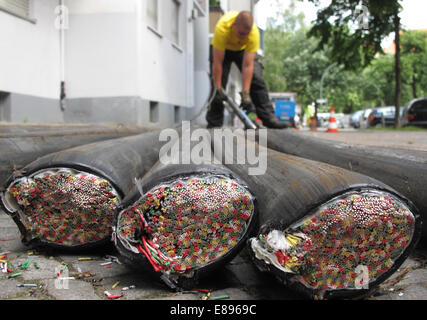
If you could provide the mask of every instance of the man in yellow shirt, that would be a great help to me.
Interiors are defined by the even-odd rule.
[[[257,115],[262,121],[264,126],[272,128],[286,128],[287,125],[278,121],[274,115],[274,110],[269,98],[267,88],[262,78],[262,67],[256,58],[256,53],[259,48],[260,37],[258,28],[253,22],[253,17],[251,13],[247,11],[237,12],[234,11],[224,14],[217,23],[212,41],[211,56],[211,69],[217,93],[207,113],[206,118],[209,128],[222,126],[224,117],[224,107],[223,102],[225,98],[225,94],[224,89],[227,84],[231,64],[234,62],[242,73],[242,93],[241,91],[242,102],[241,107],[246,110],[251,110],[255,106]]]

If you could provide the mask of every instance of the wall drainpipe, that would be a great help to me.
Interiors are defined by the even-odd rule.
[[[60,107],[61,111],[65,111],[66,107],[66,98],[65,75],[65,30],[68,29],[68,9],[65,5],[65,0],[59,0],[59,6],[56,11],[57,17],[57,22],[58,22],[57,26],[60,32]]]

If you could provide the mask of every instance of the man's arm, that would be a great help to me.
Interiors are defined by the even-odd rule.
[[[254,70],[254,62],[256,54],[256,52],[245,52],[244,55],[243,59],[242,72],[242,91],[249,91],[250,89],[251,84]]]
[[[225,50],[220,50],[213,47],[213,58],[212,71],[216,88],[218,89],[222,87],[222,76],[223,70],[222,66],[225,54]]]

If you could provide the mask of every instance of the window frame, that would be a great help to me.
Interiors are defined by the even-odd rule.
[[[157,0],[155,0],[156,4],[157,4],[156,13],[156,26],[151,25],[148,18],[149,17],[148,12],[148,3],[147,1],[145,13],[146,21],[147,28],[155,34],[161,38],[162,37],[161,30],[161,18],[160,20],[161,14],[160,15],[161,9],[161,4],[160,6],[161,1]]]
[[[176,24],[174,27],[171,23],[171,27],[172,29],[170,33],[171,39],[170,39],[174,46],[175,47],[177,47],[177,49],[181,49],[180,44],[181,37],[180,26],[180,13],[182,9],[182,1],[180,0],[171,0],[172,6],[171,11],[170,11],[173,15],[177,10]],[[174,30],[176,26],[176,33]]]
[[[31,23],[35,24],[38,22],[37,21],[33,16],[33,5],[34,5],[32,0],[24,0],[28,2],[28,13],[27,15],[21,14],[13,10],[11,10],[6,7],[0,2],[0,11],[7,13],[15,17],[26,21]],[[2,0],[5,1],[9,1],[7,0]]]

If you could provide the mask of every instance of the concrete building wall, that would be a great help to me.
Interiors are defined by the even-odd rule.
[[[35,24],[0,11],[0,71],[0,109],[0,120],[17,121],[120,122],[152,126],[169,125],[192,116],[198,111],[209,92],[208,62],[208,52],[204,45],[208,46],[208,1],[198,0],[158,0],[158,25],[156,29],[149,26],[147,15],[147,1],[133,0],[46,0],[34,2],[33,11]],[[61,31],[55,27],[55,9],[62,3],[67,9],[68,28],[64,31],[63,64],[61,64]],[[65,110],[59,108],[60,85],[62,78],[65,82]],[[33,115],[31,105],[37,105],[40,112]]]
[[[253,7],[252,9],[253,0],[222,0],[221,3],[221,4],[224,8],[226,12],[229,11],[241,11],[245,10],[252,11]]]
[[[158,13],[159,28],[155,29],[147,26],[146,1],[126,0],[119,3],[101,0],[90,0],[87,7],[87,0],[74,1],[70,7],[70,28],[66,33],[67,110],[67,120],[79,121],[79,115],[86,115],[86,121],[111,121],[111,115],[115,115],[114,121],[129,122],[142,125],[156,125],[160,123],[167,125],[173,123],[175,106],[192,107],[193,82],[188,80],[188,73],[193,72],[191,64],[192,48],[187,48],[186,40],[189,32],[186,21],[188,1],[182,1],[180,6],[179,27],[179,43],[172,42],[167,36],[170,18],[164,13],[171,13],[172,1],[160,1]],[[150,117],[150,112],[158,116]]]
[[[114,2],[106,0],[74,0],[66,2],[69,9],[69,27],[65,32],[65,77],[67,98],[72,99],[76,98],[130,96],[137,95],[137,74],[136,63],[138,54],[136,39],[137,30],[134,0],[123,0]]]
[[[62,120],[62,115],[59,108],[60,78],[59,66],[60,62],[60,52],[58,32],[55,26],[55,9],[58,4],[57,0],[47,0],[43,1],[31,1],[31,16],[36,20],[32,22],[0,10],[0,91],[9,98],[0,100],[0,120],[7,121],[27,121],[45,119],[49,121],[54,118]],[[46,100],[46,105],[40,102]]]
[[[207,103],[210,97],[211,83],[210,76],[209,53],[209,47],[210,43],[209,36],[209,5],[207,0],[197,1],[200,5],[201,12],[195,12],[192,16],[194,17],[192,22],[194,25],[193,41],[194,51],[194,108],[187,108],[185,111],[186,119],[192,119],[197,116],[194,123],[201,124],[206,124],[205,115],[207,108]]]
[[[43,1],[33,1],[32,14],[36,19],[35,24],[2,11],[0,13],[0,90],[5,91],[31,95],[42,97],[55,98],[59,98],[59,49],[58,32],[55,28],[54,24],[55,16],[54,12],[55,8],[59,3],[55,0],[47,0]]]

